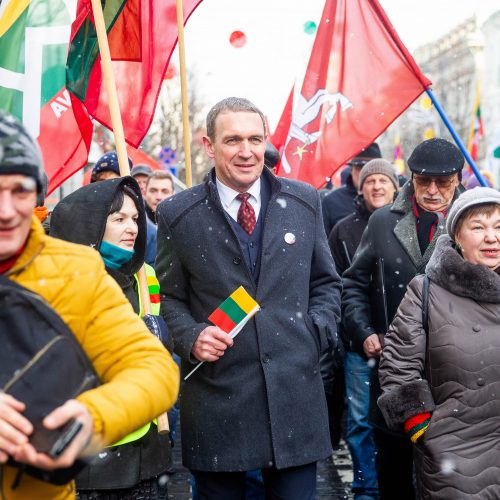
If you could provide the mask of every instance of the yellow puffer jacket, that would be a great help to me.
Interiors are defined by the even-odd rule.
[[[80,395],[78,399],[87,406],[94,419],[94,436],[105,444],[116,442],[127,434],[145,424],[171,407],[177,398],[179,382],[178,368],[160,341],[149,332],[142,321],[135,313],[116,282],[105,270],[101,257],[95,250],[46,236],[39,221],[33,217],[30,235],[26,247],[13,268],[8,273],[8,277],[43,296],[69,326],[92,362],[101,380],[103,385]],[[75,488],[73,483],[60,487],[39,481],[25,474],[16,490],[11,489],[17,470],[4,465],[0,470],[1,487],[0,496],[1,500],[20,499],[26,500],[75,498]]]

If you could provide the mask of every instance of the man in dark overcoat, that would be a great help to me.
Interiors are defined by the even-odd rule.
[[[339,395],[346,399],[347,415],[345,427],[345,439],[350,452],[353,464],[353,476],[352,489],[355,500],[373,500],[378,498],[377,474],[375,468],[376,447],[373,428],[369,421],[370,405],[370,382],[375,367],[351,348],[348,334],[340,328],[339,333],[345,350],[344,365],[336,370],[335,377],[345,379],[345,389],[336,378],[335,391],[330,398],[327,392],[327,405],[337,411],[339,404]],[[356,212],[340,220],[331,231],[328,240],[336,266],[337,271],[341,274],[350,266],[355,253],[371,215],[378,209],[393,202],[398,190],[398,180],[394,165],[383,159],[372,159],[361,169],[359,182],[361,194],[355,200]],[[330,430],[335,427],[330,419]]]
[[[415,275],[423,273],[435,246],[437,238],[446,231],[445,220],[448,209],[463,189],[460,182],[464,158],[455,145],[443,139],[435,138],[423,142],[416,147],[407,161],[413,177],[403,186],[394,203],[376,210],[371,216],[351,265],[343,274],[342,325],[349,338],[350,348],[365,358],[379,359],[383,346],[383,337],[406,291],[407,286]],[[375,369],[371,384],[371,422],[375,429],[375,439],[377,449],[376,464],[380,500],[410,500],[415,497],[413,485],[413,464],[411,442],[404,436],[394,434],[388,429],[375,401],[381,393]]]
[[[158,252],[156,264],[162,295],[162,310],[174,340],[174,350],[181,356],[183,377],[201,361],[206,361],[183,385],[180,399],[183,463],[194,473],[199,499],[241,499],[245,489],[245,470],[262,469],[266,498],[315,499],[316,462],[331,454],[325,397],[319,367],[319,357],[324,350],[333,349],[337,341],[336,324],[339,319],[341,282],[334,265],[324,230],[319,195],[315,189],[304,183],[276,178],[264,165],[266,138],[264,118],[259,109],[245,99],[227,98],[215,105],[207,115],[207,135],[204,139],[205,150],[215,165],[202,184],[178,194],[161,203],[158,209]],[[241,284],[262,308],[233,341],[227,334],[207,321],[208,316]]]

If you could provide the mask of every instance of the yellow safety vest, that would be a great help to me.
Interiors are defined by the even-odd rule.
[[[158,280],[157,280],[155,272],[153,268],[147,264],[145,264],[146,275],[150,298],[151,306],[151,313],[154,315],[160,315],[160,295],[159,293],[160,289]],[[150,428],[152,422],[149,422],[142,427],[134,431],[123,438],[119,441],[107,447],[113,447],[133,442],[140,439],[146,435]],[[138,281],[137,275],[133,275],[136,280],[140,307],[139,316],[142,317],[142,308],[141,293]],[[156,426],[158,421],[154,418],[153,422]]]

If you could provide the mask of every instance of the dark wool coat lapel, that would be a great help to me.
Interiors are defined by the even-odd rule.
[[[431,280],[443,288],[458,296],[470,298],[479,302],[494,303],[500,303],[500,275],[483,265],[471,263],[463,259],[454,246],[453,240],[447,235],[443,235],[438,240],[435,251],[430,260],[426,268],[426,272]]]
[[[416,226],[416,219],[413,213],[412,206],[412,199],[414,191],[411,179],[403,186],[390,211],[392,212],[405,214],[396,225],[394,228],[394,234],[413,262],[416,267],[420,269],[428,260],[433,253],[438,237],[446,232],[444,220],[440,218],[440,221],[437,227],[433,238],[423,256],[420,250]],[[457,188],[453,201],[457,198],[459,194],[463,189]]]

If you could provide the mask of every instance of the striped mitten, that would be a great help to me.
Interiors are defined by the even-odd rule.
[[[414,444],[419,438],[426,430],[429,425],[431,413],[427,412],[418,414],[410,418],[405,422],[404,427],[405,431],[410,438]]]

